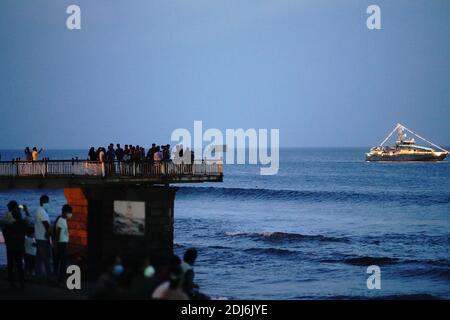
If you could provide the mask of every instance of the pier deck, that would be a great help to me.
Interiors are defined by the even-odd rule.
[[[23,188],[61,188],[83,186],[108,185],[125,185],[132,186],[180,183],[223,182],[223,170],[221,161],[205,161],[201,163],[187,164],[176,164],[172,162],[163,162],[155,163],[146,161],[140,162],[95,162],[83,160],[54,160],[50,161],[0,161],[0,189]]]

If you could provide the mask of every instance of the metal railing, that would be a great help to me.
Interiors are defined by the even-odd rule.
[[[62,176],[69,176],[128,177],[174,176],[195,176],[206,175],[219,176],[223,174],[223,166],[221,161],[205,160],[200,163],[188,164],[176,164],[171,161],[164,161],[152,162],[148,161],[132,162],[122,162],[116,161],[104,162],[100,162],[81,160],[47,160],[45,161],[4,161],[0,162],[0,176],[6,176],[10,177],[21,176],[39,176],[43,177]]]

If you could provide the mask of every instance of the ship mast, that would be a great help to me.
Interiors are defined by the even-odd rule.
[[[391,132],[379,145],[379,147],[382,147],[384,144],[401,125],[401,124],[398,123],[396,126]]]
[[[403,140],[404,136],[404,132],[405,130],[420,139],[441,150],[445,152],[449,151],[433,143],[419,135],[414,132],[403,125],[399,123],[397,123],[396,127],[392,130],[390,134],[380,143],[379,147],[382,147],[386,141],[390,138],[395,131],[397,131],[397,143],[401,143]]]
[[[401,144],[403,140],[403,139],[405,136],[404,131],[404,127],[399,123],[398,122],[396,129],[397,127],[397,144]]]
[[[422,140],[439,149],[445,152],[447,152],[449,151],[433,143],[419,135],[415,133],[411,130],[407,128],[404,126],[402,126],[404,130],[405,130],[412,134],[418,138]]]

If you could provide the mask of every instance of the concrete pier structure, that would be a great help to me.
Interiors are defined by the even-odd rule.
[[[70,234],[70,255],[80,264],[86,267],[90,276],[96,276],[102,259],[111,255],[146,257],[161,261],[172,255],[174,231],[174,204],[177,188],[169,184],[180,183],[218,182],[223,180],[222,164],[218,162],[204,162],[197,164],[151,163],[101,163],[85,161],[54,161],[24,162],[15,161],[11,162],[0,162],[0,189],[23,188],[63,188],[65,197],[73,209],[73,217],[68,221]]]
[[[100,257],[116,255],[125,256],[150,257],[154,260],[160,260],[172,255],[173,246],[174,203],[177,187],[163,186],[125,187],[94,186],[79,188],[64,188],[64,194],[69,204],[73,209],[73,218],[69,222],[71,245],[70,249],[72,256],[81,257],[85,260],[90,274],[97,274]],[[142,203],[144,209],[143,230],[117,230],[117,213],[113,205],[118,202],[133,203]]]

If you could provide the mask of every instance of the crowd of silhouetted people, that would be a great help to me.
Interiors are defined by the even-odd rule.
[[[162,161],[169,162],[172,160],[172,152],[169,144],[165,145],[157,145],[153,143],[146,153],[145,148],[139,145],[126,145],[122,148],[120,144],[115,145],[111,142],[107,148],[103,147],[91,147],[88,152],[88,161],[111,162],[115,161],[122,162],[143,162],[141,161],[156,162]],[[181,145],[176,145],[175,156],[181,158],[188,156],[192,164],[194,161],[194,152],[189,150],[189,148],[183,149]]]
[[[146,153],[146,148],[139,145],[126,145],[122,148],[120,144],[116,144],[110,143],[107,148],[101,146],[97,148],[91,147],[88,152],[88,161],[105,162],[111,162],[115,161],[122,162],[143,162],[141,161],[156,162],[163,161],[168,162],[172,161],[172,155],[176,158],[184,159],[183,163],[194,163],[194,151],[188,148],[184,149],[181,145],[177,145],[174,151],[170,149],[170,144],[162,145],[157,145],[153,143]],[[25,161],[39,161],[39,156],[43,150],[42,148],[33,147],[31,150],[30,147],[25,147],[23,152]],[[20,161],[22,158],[16,158],[12,161]],[[74,160],[78,160],[78,157],[71,159]],[[49,160],[49,158],[45,158],[44,160]]]
[[[62,206],[60,213],[52,224],[48,212],[50,204],[50,198],[46,195],[42,195],[39,200],[39,205],[33,217],[30,214],[26,205],[19,204],[14,200],[9,201],[7,205],[8,211],[0,221],[0,226],[6,245],[8,280],[11,286],[15,288],[17,281],[22,289],[25,285],[25,279],[31,279],[41,281],[48,283],[54,281],[58,284],[63,285],[66,274],[66,269],[68,262],[69,230],[67,220],[72,217],[72,208],[66,204]]]

